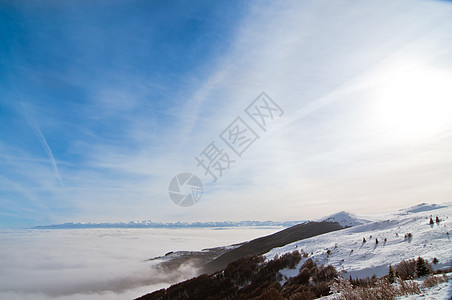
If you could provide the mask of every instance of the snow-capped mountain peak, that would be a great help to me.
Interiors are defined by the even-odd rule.
[[[443,208],[445,208],[447,206],[436,204],[421,203],[421,204],[416,205],[408,208],[399,210],[399,213],[402,214],[408,214],[422,212],[440,209]]]
[[[339,212],[322,218],[318,220],[320,221],[335,222],[339,223],[342,227],[350,227],[359,225],[370,222],[370,221],[363,219],[359,218],[355,215],[352,213],[345,211],[341,211]]]
[[[439,261],[433,265],[434,269],[447,269],[452,268],[450,228],[452,227],[452,202],[427,206],[436,208],[401,214],[388,215],[386,219],[368,223],[298,241],[279,248],[275,248],[264,255],[269,259],[301,248],[306,253],[310,253],[309,257],[321,264],[330,264],[341,271],[345,277],[349,276],[363,278],[374,275],[380,277],[387,274],[389,265],[395,265],[405,259],[415,259],[420,256],[432,263],[434,257]],[[327,219],[339,215],[339,219],[344,219],[348,212],[342,212],[322,219]],[[438,217],[439,221],[431,224],[429,220],[432,213],[434,221]],[[425,208],[426,204],[419,204],[413,208]],[[410,211],[413,207],[403,210]]]

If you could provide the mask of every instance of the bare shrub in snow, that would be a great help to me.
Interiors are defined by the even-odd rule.
[[[448,280],[448,277],[444,274],[441,276],[429,276],[425,278],[421,286],[425,288],[429,288],[435,286],[440,283],[449,281]]]
[[[316,296],[315,295],[312,291],[301,291],[303,292],[298,292],[292,295],[289,299],[290,300],[308,300],[315,299]]]
[[[397,290],[391,285],[387,279],[379,279],[373,287],[357,287],[353,288],[353,285],[347,280],[341,278],[331,285],[331,290],[334,294],[333,300],[369,300],[373,299],[380,300],[390,300],[394,299],[397,295]]]
[[[409,260],[403,260],[394,267],[397,275],[398,276],[403,280],[412,279],[415,277],[416,269],[416,262],[413,258]]]
[[[401,280],[399,279],[397,283],[398,283],[399,296],[400,295],[409,295],[420,294],[421,290],[420,292],[419,284],[418,283],[411,280]]]

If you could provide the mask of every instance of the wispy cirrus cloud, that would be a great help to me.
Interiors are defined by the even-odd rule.
[[[121,221],[152,218],[157,221],[241,219],[297,219],[342,209],[355,208],[366,209],[362,201],[372,194],[381,199],[399,199],[377,202],[381,210],[413,204],[434,194],[443,200],[450,192],[445,186],[449,179],[444,170],[450,163],[447,157],[449,124],[442,125],[441,132],[427,139],[409,140],[394,135],[394,130],[383,124],[375,108],[378,93],[391,81],[391,75],[395,69],[421,73],[425,66],[435,69],[449,69],[450,3],[429,1],[412,1],[354,4],[344,1],[333,4],[324,2],[308,3],[267,1],[265,6],[253,1],[239,6],[239,18],[220,5],[207,13],[201,5],[179,13],[167,11],[164,7],[123,5],[116,3],[99,15],[78,10],[66,19],[56,18],[60,25],[57,30],[40,15],[21,8],[28,21],[41,31],[49,44],[43,45],[26,31],[37,56],[29,61],[23,59],[27,50],[17,46],[15,59],[21,67],[12,72],[9,80],[22,87],[22,99],[38,122],[25,121],[40,144],[34,145],[20,122],[7,114],[3,124],[11,124],[21,138],[20,142],[5,134],[3,143],[15,145],[35,160],[46,157],[53,172],[44,171],[46,178],[32,177],[35,185],[45,184],[52,199],[60,198],[73,205],[72,218],[96,221]],[[258,94],[265,90],[285,111],[284,117],[273,124],[268,133],[260,132],[262,138],[214,185],[193,159],[229,125]],[[184,210],[173,205],[167,194],[168,182],[179,172],[193,172],[204,178],[205,194],[196,206]],[[137,18],[123,19],[117,24],[108,18],[128,9]],[[13,179],[10,169],[2,175],[26,189],[32,186],[24,180]],[[26,175],[30,161],[21,161],[19,169]],[[166,13],[177,19],[162,20],[158,15]],[[63,15],[68,14],[68,6],[56,6]],[[421,17],[426,12],[435,17],[427,20]],[[5,108],[15,106],[2,99]],[[407,193],[404,180],[414,192]],[[281,199],[279,208],[275,209],[275,199]],[[59,185],[49,187],[54,178]],[[65,194],[59,194],[64,182]],[[164,26],[160,33],[155,25]],[[399,178],[406,171],[406,179]],[[427,147],[431,156],[425,155]]]
[[[55,159],[51,149],[48,144],[38,125],[33,121],[29,119],[27,120],[36,136],[39,140],[45,151],[48,157],[51,164],[56,177],[61,187],[64,188],[63,182]]]

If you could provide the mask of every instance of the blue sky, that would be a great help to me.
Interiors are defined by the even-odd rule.
[[[450,201],[452,192],[451,125],[452,9],[450,2],[432,1],[335,2],[219,1],[37,1],[31,4],[20,1],[0,1],[0,216],[0,227],[19,227],[71,221],[121,221],[150,219],[156,221],[263,220],[293,220],[317,217],[340,210],[350,210],[361,213],[385,212],[422,202]],[[274,122],[267,132],[259,132],[261,138],[214,184],[196,165],[195,157],[212,141],[220,141],[219,135],[263,90],[284,109],[284,116]],[[169,200],[167,189],[171,178],[180,172],[194,172],[204,182],[204,194],[199,203],[189,208],[178,207]]]

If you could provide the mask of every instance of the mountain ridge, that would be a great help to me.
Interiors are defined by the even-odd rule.
[[[244,272],[254,272],[246,266],[253,266],[253,261],[257,260],[256,268],[261,265],[277,268],[272,276],[273,280],[266,283],[271,284],[277,291],[281,291],[301,278],[302,265],[308,264],[310,260],[320,266],[326,266],[336,269],[338,276],[345,278],[364,278],[373,276],[382,277],[388,274],[389,265],[395,266],[403,260],[416,259],[421,256],[428,262],[432,262],[433,271],[440,270],[449,273],[452,269],[452,259],[450,255],[452,248],[449,232],[452,227],[452,203],[447,205],[427,204],[421,204],[400,211],[409,213],[395,213],[378,216],[377,221],[369,221],[362,224],[344,228],[337,222],[323,222],[336,225],[341,230],[333,230],[299,239],[280,247],[275,247],[265,253],[258,251],[251,253],[240,252],[236,260],[231,262],[232,258],[222,261],[214,267],[209,268],[212,263],[239,250],[245,246],[250,246],[250,241],[223,254],[206,264],[203,270],[205,274],[174,285],[169,288],[144,295],[139,299],[167,299],[165,295],[173,293],[201,290],[207,285],[215,283],[227,273],[233,275],[237,268],[243,267]],[[300,261],[296,265],[276,267],[278,257],[286,261],[295,255],[302,255]],[[355,215],[347,212],[340,212],[321,219],[340,219],[344,217],[351,217],[348,221],[358,219]],[[246,278],[243,282],[236,283],[237,293],[252,287],[247,287],[248,282]],[[291,228],[275,233],[281,236]],[[275,235],[275,234],[254,240],[261,241]],[[310,223],[305,223],[298,226],[305,226]],[[262,291],[268,290],[261,286]],[[452,288],[449,295],[452,296]],[[212,284],[210,288],[215,288]]]
[[[149,220],[147,221],[137,221],[109,223],[110,222],[100,223],[93,223],[89,222],[85,223],[79,222],[75,223],[73,222],[58,224],[34,226],[30,229],[76,229],[99,228],[203,228],[226,227],[290,227],[300,223],[306,222],[305,220],[297,221],[248,221],[250,220],[236,222],[230,221],[197,222],[153,222]]]
[[[263,221],[254,221],[250,220],[236,221],[220,221],[198,222],[154,222],[151,220],[123,222],[70,222],[58,224],[40,225],[29,228],[30,229],[57,229],[112,228],[202,228],[225,227],[291,227],[303,223],[311,221],[322,222],[322,221],[337,222],[344,227],[348,227],[355,226],[375,221],[387,217],[387,214],[383,214],[377,218],[368,216],[360,216],[352,212],[343,210],[317,219],[307,220],[285,221],[273,221],[269,220]],[[422,203],[406,208],[398,210],[395,214],[409,214],[435,210],[451,206],[452,202],[445,202],[447,203],[436,204]]]
[[[350,227],[360,225],[362,224],[372,222],[369,220],[364,219],[358,217],[354,214],[350,212],[346,211],[341,211],[331,215],[323,217],[318,220],[320,222],[324,221],[331,222],[335,222],[339,223],[342,227]]]

